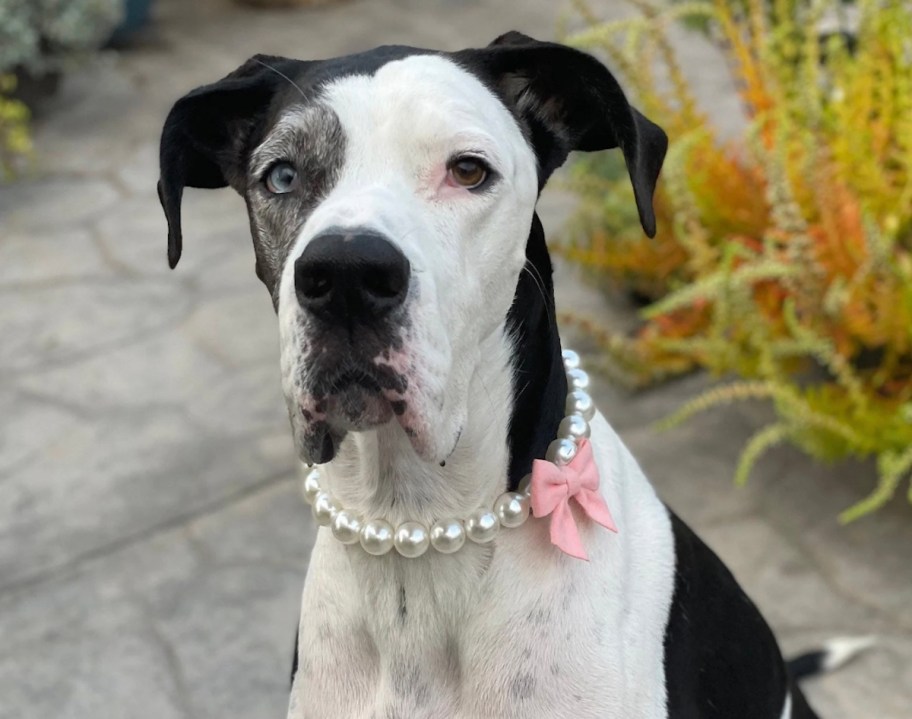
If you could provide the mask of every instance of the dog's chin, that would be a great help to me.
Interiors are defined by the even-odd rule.
[[[329,424],[337,430],[343,432],[354,432],[367,431],[378,427],[391,421],[394,415],[390,402],[381,394],[353,386],[326,398],[326,413]]]
[[[387,399],[381,394],[354,385],[317,399],[312,395],[296,397],[286,397],[298,455],[303,462],[321,464],[332,460],[338,451],[339,445],[348,433],[369,431],[390,422],[394,415],[392,407]]]
[[[385,426],[402,433],[418,456],[429,462],[440,462],[448,456],[455,440],[442,438],[432,429],[433,423],[414,407],[400,400],[388,398],[385,394],[355,386],[351,386],[335,393],[324,397],[317,404],[313,400],[298,398],[289,401],[289,407],[299,410],[292,413],[292,423],[298,455],[307,464],[321,464],[331,461],[336,455],[342,442],[349,433],[357,433],[377,430]],[[315,405],[319,408],[319,412],[302,410]]]

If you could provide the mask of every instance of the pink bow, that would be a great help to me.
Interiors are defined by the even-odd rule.
[[[534,460],[531,481],[531,505],[533,515],[538,518],[551,514],[550,535],[552,543],[568,555],[588,561],[588,556],[583,547],[569,501],[572,497],[589,518],[613,532],[618,531],[606,503],[599,492],[599,478],[590,443],[583,439],[573,460],[565,466],[558,466],[547,460]]]

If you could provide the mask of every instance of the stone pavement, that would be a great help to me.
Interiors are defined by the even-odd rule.
[[[363,0],[307,11],[267,12],[247,10],[225,0],[159,1],[155,29],[141,46],[123,55],[110,54],[70,77],[37,124],[38,164],[35,176],[0,190],[0,670],[0,718],[148,719],[284,717],[293,634],[313,528],[298,494],[289,432],[279,389],[275,323],[268,297],[256,279],[243,204],[232,192],[188,191],[185,203],[185,253],[178,271],[170,273],[165,264],[165,226],[154,191],[158,134],[168,105],[186,90],[225,74],[256,51],[315,58],[393,42],[452,48],[482,43],[512,27],[546,38],[553,33],[558,5],[546,0],[507,5],[490,0]],[[652,424],[707,383],[699,376],[633,396],[599,382],[595,396],[669,502],[723,556],[769,618],[789,652],[834,635],[878,634],[881,644],[848,669],[807,685],[824,718],[907,719],[912,715],[912,512],[901,504],[845,529],[833,517],[869,487],[873,476],[867,464],[822,468],[785,449],[763,460],[746,490],[730,484],[738,448],[766,414],[762,407],[709,414],[661,436]],[[737,123],[730,87],[713,49],[692,38],[683,40],[687,67],[699,75],[701,98],[722,122]],[[559,267],[559,303],[619,322],[630,319]],[[550,192],[543,200],[543,218],[552,232],[558,228],[570,201]]]

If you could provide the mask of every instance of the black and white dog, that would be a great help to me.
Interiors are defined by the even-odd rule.
[[[511,32],[484,48],[448,53],[398,46],[313,63],[258,55],[219,82],[196,89],[175,104],[163,128],[159,193],[169,225],[168,262],[177,264],[182,246],[180,207],[183,188],[233,186],[247,201],[258,274],[270,292],[280,323],[282,380],[300,459],[320,465],[325,517],[350,523],[319,530],[304,590],[289,717],[573,718],[769,719],[815,717],[789,673],[771,631],[719,559],[660,501],[630,454],[600,413],[591,417],[591,446],[604,498],[620,531],[609,533],[574,510],[590,562],[570,558],[551,545],[548,522],[533,518],[516,528],[459,545],[463,532],[494,532],[475,521],[433,535],[435,548],[414,559],[391,550],[381,525],[365,543],[363,517],[383,517],[393,528],[408,520],[428,529],[443,517],[466,517],[517,488],[563,427],[568,386],[555,318],[550,259],[535,208],[540,190],[571,152],[621,148],[645,232],[656,230],[651,198],[668,143],[662,130],[629,105],[615,78],[594,57]],[[430,540],[417,529],[408,539],[422,552]]]

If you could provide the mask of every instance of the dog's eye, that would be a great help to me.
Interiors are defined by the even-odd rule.
[[[468,156],[454,158],[448,165],[448,175],[455,185],[469,189],[475,189],[482,185],[488,177],[489,173],[489,168],[483,161],[477,158]]]
[[[297,170],[289,163],[285,162],[279,162],[268,172],[265,182],[267,190],[274,194],[284,194],[290,192],[296,187],[298,178]]]

